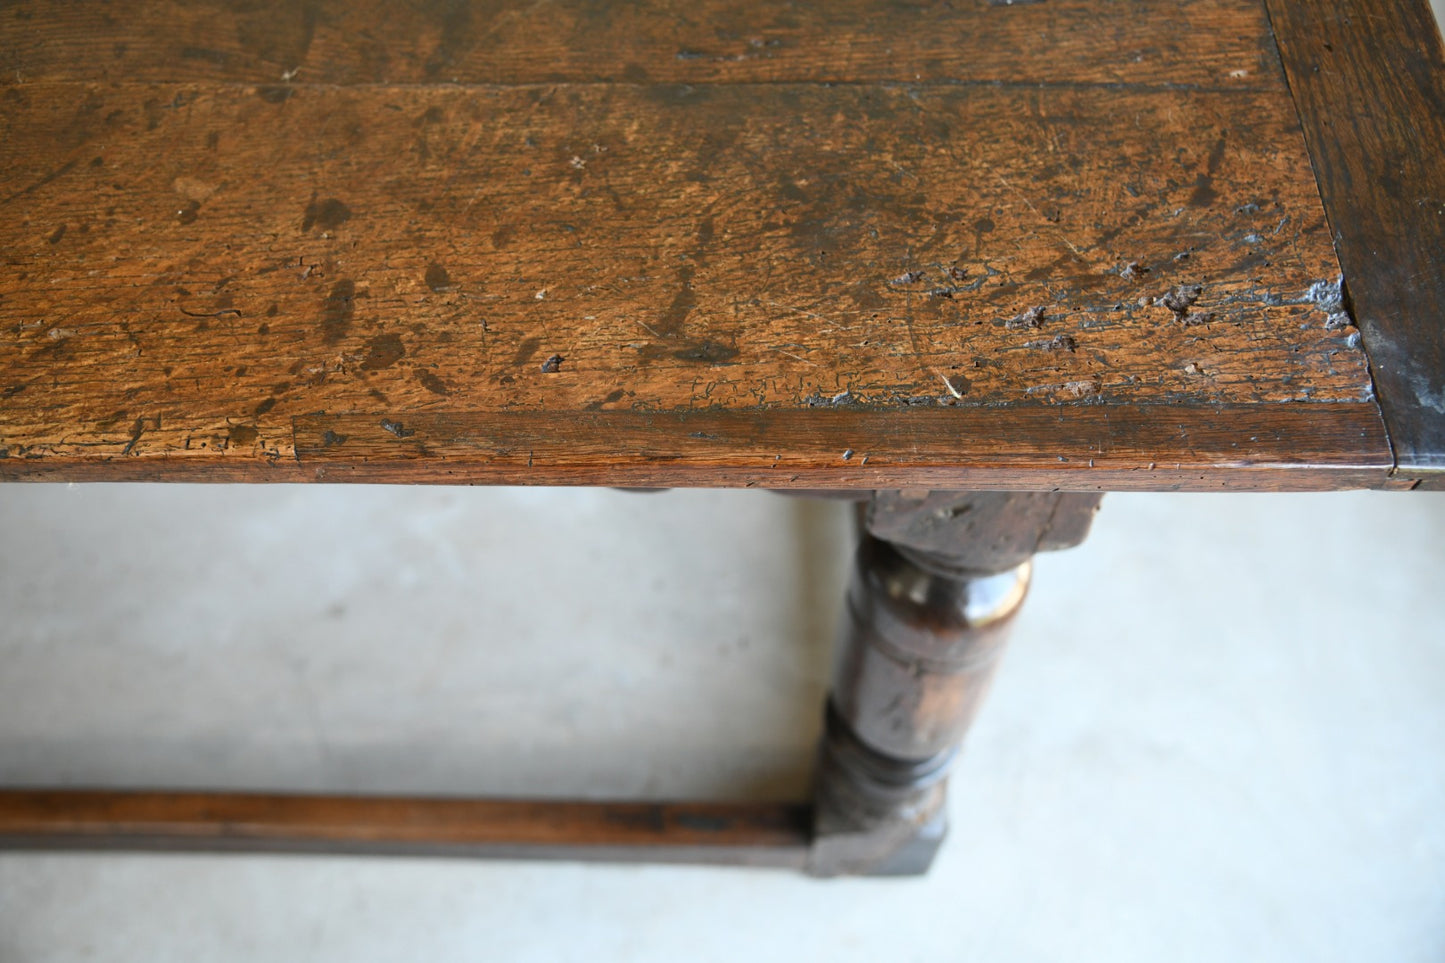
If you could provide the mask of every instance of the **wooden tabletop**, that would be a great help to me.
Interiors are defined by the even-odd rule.
[[[1445,352],[1441,346],[1445,117],[1440,44],[1422,0],[1175,0],[1151,3],[1092,0],[838,0],[825,4],[661,0],[200,2],[16,0],[0,17],[0,479],[351,481],[878,488],[1297,489],[1437,484],[1445,467]]]

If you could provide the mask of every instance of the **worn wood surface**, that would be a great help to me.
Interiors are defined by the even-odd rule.
[[[0,461],[0,475],[40,480],[408,482],[607,485],[652,488],[686,484],[809,490],[929,487],[933,488],[1211,491],[1365,487],[1381,484],[1390,466],[1378,412],[1359,403],[1285,406],[1031,406],[1002,411],[992,408],[912,409],[901,419],[893,410],[716,410],[661,412],[512,412],[309,415],[294,419],[295,456],[285,455],[286,435],[262,458],[87,458],[82,456]]]
[[[833,0],[825,4],[789,4],[711,0],[553,0],[547,3],[511,0],[163,0],[76,4],[61,0],[11,0],[0,17],[0,70],[17,80],[208,81],[347,84],[626,83],[1014,81],[1246,86],[1275,67],[1262,8],[1253,0],[1129,0],[1112,3],[1106,16],[1093,0],[1009,3],[1005,0]]]
[[[974,716],[1030,582],[1033,554],[1075,547],[1085,539],[1102,498],[1097,494],[1065,492],[901,492],[879,492],[863,512],[863,535],[856,556],[840,632],[840,643],[830,698],[848,727],[870,748],[901,760],[921,760],[953,749]]]
[[[1081,544],[1087,536],[1102,498],[1099,494],[1042,492],[931,492],[923,490],[878,491],[867,506],[863,518],[867,533],[898,548],[917,564],[933,565],[953,574],[992,574],[1014,569],[1039,552],[1067,549]]]
[[[220,850],[436,855],[738,863],[802,867],[811,833],[809,807],[776,804],[640,803],[480,800],[465,799],[85,790],[0,790],[0,848]]]
[[[860,546],[848,594],[830,700],[850,729],[873,750],[901,760],[921,760],[952,752],[978,711],[1030,582],[1031,568],[1026,562],[1006,572],[976,576],[930,568],[883,540],[865,535]]]
[[[1106,487],[1345,487],[1384,483],[1391,462],[1362,349],[1331,287],[1339,272],[1295,113],[1259,4],[1206,0],[1102,10],[1094,3],[905,5],[851,1],[809,11],[708,2],[673,18],[660,5],[518,4],[326,5],[13,3],[3,13],[0,121],[0,478],[189,478],[882,487]]]
[[[1428,487],[1445,487],[1445,53],[1433,14],[1425,0],[1270,0],[1269,4],[1292,91],[1297,101],[1348,284],[1349,304],[1361,327],[1403,479],[1419,479]]]

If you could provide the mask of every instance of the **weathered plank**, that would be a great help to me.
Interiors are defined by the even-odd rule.
[[[1277,77],[1278,67],[1263,9],[1256,0],[1146,0],[1018,2],[999,0],[832,0],[826,3],[741,3],[724,0],[644,0],[619,4],[593,0],[204,0],[121,0],[104,4],[79,4],[58,0],[15,0],[0,13],[0,83],[66,80],[173,82],[311,83],[342,84],[626,82],[631,83],[958,81],[1246,86]]]
[[[1207,406],[1157,405],[1122,407],[1083,405],[909,409],[904,417],[892,410],[703,409],[682,411],[340,413],[299,416],[276,437],[260,436],[271,457],[194,457],[184,452],[136,458],[122,455],[28,456],[0,459],[0,479],[100,481],[225,481],[756,487],[799,491],[923,488],[946,490],[1308,490],[1385,485],[1391,464],[1380,412],[1368,404],[1320,404]]]
[[[922,407],[1071,410],[1148,405],[1259,406],[1290,420],[1301,405],[1359,405],[1316,464],[1378,465],[1379,439],[1352,429],[1377,417],[1364,355],[1330,291],[1338,272],[1292,108],[1286,94],[1100,89],[775,85],[683,88],[598,85],[469,88],[271,88],[65,85],[12,86],[4,93],[0,241],[0,447],[8,476],[90,461],[119,477],[153,458],[156,469],[295,459],[291,420],[314,413],[477,418],[508,412],[756,410],[814,412],[834,407],[893,412],[899,424]],[[955,467],[987,467],[992,449],[951,431]],[[1190,443],[1159,437],[1146,462],[1196,464]],[[1040,451],[1070,447],[1068,420]],[[707,484],[681,462],[672,484]],[[411,480],[427,481],[427,459],[411,459]],[[873,458],[908,459],[884,445]]]
[[[1424,480],[1428,488],[1445,486],[1445,235],[1445,52],[1433,15],[1424,0],[1273,0],[1269,3],[1346,278],[1350,305],[1364,336],[1402,477]]]

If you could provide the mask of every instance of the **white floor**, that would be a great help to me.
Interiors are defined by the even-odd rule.
[[[562,961],[793,960],[1278,960],[1441,961],[1445,944],[1445,495],[1348,494],[1323,496],[1110,496],[1087,545],[1040,561],[1034,596],[953,782],[953,833],[932,875],[922,880],[820,882],[772,871],[343,858],[0,855],[0,963],[84,960]],[[652,796],[799,797],[804,792],[849,535],[843,506],[748,493],[329,488],[10,487],[0,488],[0,782]]]

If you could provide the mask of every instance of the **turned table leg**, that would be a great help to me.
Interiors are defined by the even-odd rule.
[[[926,871],[946,831],[945,789],[948,766],[988,687],[1010,627],[1028,589],[1034,552],[1072,547],[1084,540],[1101,495],[1066,493],[972,493],[907,491],[876,493],[862,511],[862,534],[848,591],[824,733],[816,790],[811,872],[820,875],[854,874],[899,875]]]

